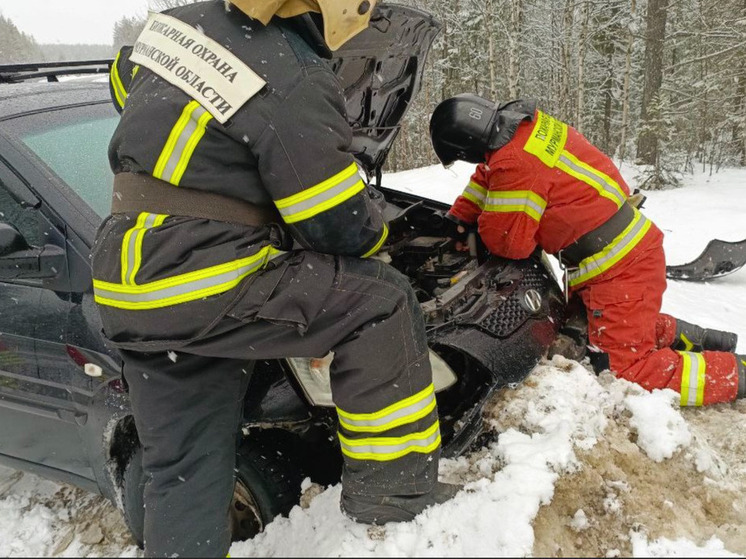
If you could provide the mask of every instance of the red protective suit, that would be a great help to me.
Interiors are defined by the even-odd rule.
[[[466,224],[478,224],[480,236],[491,253],[508,258],[519,259],[528,257],[538,245],[548,253],[556,254],[607,221],[618,212],[629,196],[629,189],[614,163],[570,126],[537,110],[534,120],[521,122],[510,142],[489,154],[486,164],[480,164],[466,189],[450,210],[451,215]],[[609,355],[611,369],[620,377],[638,383],[647,389],[670,388],[680,392],[682,405],[701,405],[735,400],[738,392],[738,366],[734,354],[719,352],[688,353],[670,350],[676,332],[676,319],[660,313],[662,295],[666,288],[665,259],[662,245],[663,233],[635,209],[633,221],[602,250],[582,260],[577,267],[568,271],[571,291],[581,297],[587,309],[589,324],[589,342]]]

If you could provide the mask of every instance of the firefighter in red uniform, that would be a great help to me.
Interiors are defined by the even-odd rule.
[[[339,419],[339,442],[344,458],[342,510],[355,520],[368,523],[409,520],[428,506],[450,499],[458,488],[437,482],[440,433],[428,346],[420,306],[407,278],[373,257],[388,238],[380,195],[366,185],[349,150],[352,139],[341,86],[324,58],[368,25],[375,1],[311,0],[209,0],[152,15],[134,47],[122,50],[111,70],[111,95],[122,116],[108,150],[115,177],[112,213],[99,230],[93,253],[93,286],[107,338],[122,354],[138,437],[143,449],[145,554],[149,556],[226,556],[231,541],[228,516],[233,491],[240,418],[249,378],[247,361],[293,357],[320,357],[334,351],[330,384]]]
[[[611,369],[620,377],[639,384],[648,390],[670,388],[681,394],[681,406],[698,406],[731,401],[746,396],[746,360],[735,354],[736,334],[704,329],[660,313],[666,277],[662,232],[629,202],[630,191],[615,165],[575,129],[537,109],[532,101],[519,100],[500,106],[468,93],[444,101],[436,108],[431,120],[431,136],[436,153],[445,166],[458,159],[479,164],[467,187],[451,208],[448,216],[463,226],[478,225],[479,236],[492,254],[513,259],[526,258],[538,247],[558,257],[565,266],[570,292],[579,296],[587,309],[589,343],[607,354]]]

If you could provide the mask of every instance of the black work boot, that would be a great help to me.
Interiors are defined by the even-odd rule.
[[[732,352],[736,350],[738,339],[738,335],[734,333],[710,329],[705,329],[705,333],[702,345],[703,345],[703,350],[715,351]]]
[[[452,498],[461,490],[462,486],[438,482],[431,492],[419,495],[399,496],[375,496],[349,495],[342,492],[340,507],[344,514],[359,523],[381,525],[391,522],[404,522],[409,521],[430,506],[444,503]]]
[[[736,348],[738,338],[737,334],[729,332],[703,328],[697,325],[692,324],[676,318],[677,326],[675,339],[671,347],[675,350],[684,351],[700,352],[708,350],[713,351],[734,352]]]
[[[738,366],[739,387],[738,390],[737,398],[740,399],[746,398],[746,355],[740,355],[736,354],[736,358]]]

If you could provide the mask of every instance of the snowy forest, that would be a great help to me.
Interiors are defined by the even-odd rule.
[[[443,24],[443,30],[433,49],[417,106],[410,113],[390,164],[397,171],[433,162],[426,142],[428,115],[439,100],[465,91],[502,101],[523,97],[537,99],[541,108],[573,125],[610,156],[651,166],[646,189],[675,183],[677,173],[703,166],[716,170],[723,166],[746,165],[746,0],[506,0],[412,0],[406,3],[433,13]]]
[[[647,171],[642,186],[652,189],[675,185],[679,174],[701,168],[713,172],[725,166],[746,166],[746,0],[449,0],[398,0],[402,3],[431,12],[444,26],[432,50],[421,91],[403,125],[401,136],[388,160],[389,170],[398,171],[435,163],[427,132],[430,113],[439,100],[468,91],[502,102],[522,97],[537,99],[541,108],[575,126],[602,150],[623,162],[634,161]],[[0,18],[0,61],[8,62],[37,57],[40,51],[32,38],[17,30],[8,19]],[[144,13],[121,19],[113,30],[112,48],[133,42],[144,22]],[[193,0],[152,0],[151,8],[160,10]],[[24,51],[25,56],[9,56],[13,49]],[[50,61],[49,51],[42,55]]]

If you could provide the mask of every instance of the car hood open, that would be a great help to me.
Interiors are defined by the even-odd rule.
[[[344,89],[349,123],[352,127],[354,135],[351,150],[368,173],[374,177],[380,172],[411,102],[419,91],[428,52],[441,27],[440,23],[428,13],[411,8],[394,4],[379,4],[374,11],[369,28],[355,37],[334,53],[330,62]]]

